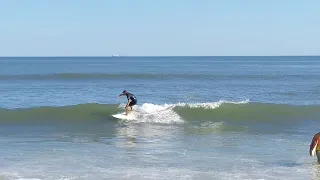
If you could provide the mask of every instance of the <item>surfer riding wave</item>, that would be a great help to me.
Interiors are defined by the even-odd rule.
[[[137,98],[133,94],[128,92],[127,90],[123,90],[122,95],[121,93],[118,97],[117,95],[117,98],[120,98],[120,96],[126,95],[127,97],[128,102],[127,103],[125,109],[125,114],[128,115],[129,107],[130,107],[131,112],[132,110],[132,106],[136,105],[137,103]]]

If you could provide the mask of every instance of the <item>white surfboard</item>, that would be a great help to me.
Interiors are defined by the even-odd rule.
[[[317,139],[312,150],[312,156],[314,157],[316,154],[316,149],[318,144],[318,140]]]
[[[126,113],[120,113],[112,115],[114,117],[118,119],[127,120],[132,120],[135,118],[131,116],[130,117],[130,113],[127,115],[124,114]]]

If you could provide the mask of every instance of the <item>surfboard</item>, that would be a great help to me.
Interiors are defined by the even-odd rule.
[[[131,116],[129,115],[131,114],[125,115],[125,113],[120,113],[112,115],[114,117],[118,119],[127,120],[132,120],[135,119]]]
[[[316,149],[318,144],[318,140],[317,139],[314,143],[314,145],[312,149],[312,154],[310,154],[314,157],[316,154]]]

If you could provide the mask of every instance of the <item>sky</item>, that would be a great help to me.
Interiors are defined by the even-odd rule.
[[[193,0],[30,0],[26,1],[18,0],[0,0],[0,56],[108,56],[115,54],[122,56],[262,56],[285,55],[320,55],[320,0],[314,0]]]

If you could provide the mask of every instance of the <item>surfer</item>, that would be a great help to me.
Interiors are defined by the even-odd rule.
[[[120,98],[120,96],[126,95],[128,100],[128,101],[125,108],[126,112],[125,114],[127,115],[128,113],[129,106],[132,111],[132,106],[136,105],[137,103],[137,99],[133,94],[128,92],[129,91],[123,90],[122,95],[121,93],[118,97],[117,95],[117,98]]]
[[[319,165],[320,163],[320,143],[318,143],[320,136],[320,132],[319,132],[315,134],[311,142],[309,152],[310,156],[312,156],[312,151],[315,147],[316,149],[316,153],[315,153],[317,157]]]

